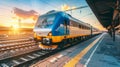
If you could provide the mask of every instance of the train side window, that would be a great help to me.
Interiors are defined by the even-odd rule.
[[[82,26],[81,24],[81,28],[82,30]]]
[[[79,23],[79,28],[81,28],[81,25]]]
[[[87,30],[87,27],[85,25],[85,30]]]
[[[63,24],[65,26],[67,26],[67,22],[65,20]]]
[[[87,27],[85,26],[86,31],[87,29]]]
[[[85,25],[84,28],[85,30]]]
[[[85,31],[86,30],[86,26],[84,26]]]
[[[85,25],[85,30],[87,30],[87,27]]]
[[[81,28],[84,29],[84,26]]]
[[[86,27],[86,30],[88,30],[88,27]]]
[[[88,26],[87,29],[88,31]]]
[[[75,27],[79,27],[82,26],[80,24],[76,22],[71,20],[70,22],[70,26]],[[79,26],[79,25],[80,25],[80,26]]]
[[[87,27],[87,30],[89,30],[89,27]]]
[[[86,29],[85,25],[84,28],[85,29]]]
[[[84,26],[81,28],[84,29]]]

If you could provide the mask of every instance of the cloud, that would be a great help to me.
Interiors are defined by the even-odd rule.
[[[38,13],[35,11],[34,10],[26,11],[19,8],[14,7],[13,10],[15,15],[20,18],[25,19],[33,18],[31,19],[36,20],[38,17]]]

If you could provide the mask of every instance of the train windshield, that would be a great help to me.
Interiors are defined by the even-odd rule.
[[[39,17],[37,22],[36,26],[40,28],[51,28],[53,24],[54,18],[55,20],[55,15],[45,15],[47,16],[43,16]]]

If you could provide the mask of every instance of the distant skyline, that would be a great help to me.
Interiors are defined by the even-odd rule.
[[[51,10],[56,10],[60,11],[62,10],[69,9],[82,6],[88,6],[88,5],[85,0],[0,0],[0,26],[4,26],[9,27],[13,26],[18,28],[20,23],[21,27],[33,28],[38,16],[43,14]],[[88,23],[97,28],[101,30],[105,30],[104,29],[97,19],[96,18],[95,16],[89,7],[85,8],[76,10],[74,10],[71,12],[69,11],[68,13],[72,15],[74,17],[86,23]]]

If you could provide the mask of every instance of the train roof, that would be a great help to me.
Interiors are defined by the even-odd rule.
[[[73,21],[74,21],[84,26],[91,28],[92,26],[92,29],[96,30],[100,30],[96,28],[89,24],[77,19],[73,17],[69,14],[68,14],[70,19]]]
[[[69,19],[78,23],[82,25],[86,26],[90,28],[91,26],[91,25],[82,21],[75,18],[68,14],[69,15]]]
[[[56,14],[61,12],[63,11],[58,11],[52,10],[48,12],[40,16],[52,15],[50,14]]]
[[[69,14],[65,12],[61,11],[52,10],[40,16],[44,16],[53,14],[62,13],[67,14],[69,19],[78,23],[84,26],[91,28],[91,25],[82,21],[77,19],[73,17]]]

